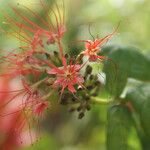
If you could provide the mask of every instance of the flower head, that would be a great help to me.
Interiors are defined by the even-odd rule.
[[[54,88],[55,87],[61,86],[62,88],[61,94],[63,92],[65,88],[69,88],[68,89],[70,92],[75,93],[76,91],[74,87],[76,85],[81,85],[82,87],[82,82],[83,84],[84,80],[83,78],[79,72],[82,67],[81,65],[77,64],[71,65],[73,64],[61,67],[56,68],[58,67],[56,67],[48,70],[47,73],[51,75],[56,75],[56,79],[53,84]]]
[[[89,40],[84,41],[85,43],[85,50],[80,54],[84,54],[84,55],[89,57],[89,61],[96,61],[98,59],[105,59],[105,57],[103,56],[99,56],[98,53],[99,52],[101,51],[101,47],[102,47],[104,43],[106,43],[112,38],[115,33],[116,35],[116,29],[115,31],[110,34],[109,34],[103,38],[97,39],[93,40],[95,41]]]

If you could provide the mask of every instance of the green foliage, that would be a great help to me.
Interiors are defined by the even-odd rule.
[[[127,107],[122,105],[115,105],[111,107],[110,107],[108,111],[108,120],[107,137],[107,150],[128,150],[128,140],[130,131],[131,123],[131,118],[130,113]]]
[[[35,143],[35,144],[30,146],[30,147],[25,148],[22,150],[44,150],[49,149],[50,146],[52,148],[50,149],[57,150],[58,150],[58,146],[52,138],[52,137],[46,134],[43,136],[42,137],[38,142],[39,143]]]
[[[108,46],[102,50],[102,54],[107,56],[108,60],[104,64],[104,71],[106,74],[106,89],[115,97],[119,97],[123,91],[126,86],[127,89],[127,82],[130,77],[134,79],[139,80],[144,83],[139,83],[137,87],[133,86],[133,88],[127,91],[126,95],[124,99],[120,98],[114,102],[118,102],[123,104],[116,105],[111,107],[108,112],[107,140],[107,144],[108,150],[128,150],[132,148],[128,144],[129,134],[131,126],[131,115],[134,116],[134,128],[135,128],[141,143],[143,150],[148,150],[149,145],[150,133],[150,114],[149,116],[150,110],[150,84],[146,81],[150,81],[150,73],[149,69],[150,63],[150,59],[141,53],[140,53],[138,49],[131,47]],[[130,107],[128,108],[132,110],[130,114],[125,104],[129,102]]]
[[[127,93],[126,99],[130,100],[130,103],[131,101],[134,107],[137,111],[140,117],[141,123],[142,126],[144,130],[146,135],[150,138],[150,114],[149,116],[150,112],[150,84],[146,83],[148,84],[143,84],[139,86],[130,92]]]
[[[134,88],[128,91],[126,95],[125,100],[130,102],[131,105],[135,111],[136,112],[133,112],[135,116],[134,118],[135,122],[135,126],[138,133],[139,138],[141,142],[143,149],[144,150],[149,150],[150,144],[149,145],[150,137],[150,114],[149,116],[150,110],[150,84],[148,83],[141,83],[141,84]]]
[[[140,118],[141,116],[141,121],[142,127],[143,127],[146,134],[146,136],[147,134],[150,139],[150,94],[148,98],[147,96],[147,99],[144,103],[142,107],[141,113]]]
[[[141,113],[141,110],[143,110],[143,104],[144,106],[147,100],[148,102],[148,100],[150,96],[150,84],[148,83],[144,83],[146,84],[140,84],[138,87],[134,88],[127,92],[126,97],[125,99],[130,101],[132,104],[135,110],[139,113]]]
[[[144,81],[150,81],[150,73],[149,68],[150,64],[150,60],[142,54],[135,48],[131,47],[115,47],[117,48],[112,47],[112,52],[111,50],[111,46],[107,49],[106,53],[108,53],[108,58],[110,59],[106,61],[104,65],[104,71],[106,74],[106,87],[110,93],[114,94],[112,95],[119,97],[122,92],[126,84],[127,80],[129,77]],[[110,52],[109,54],[109,50],[110,48]]]
[[[70,9],[69,14],[66,19],[67,27],[66,44],[69,41],[75,41],[79,39],[87,39],[87,31],[83,31],[83,26],[88,26],[89,22],[94,22],[94,28],[92,27],[92,33],[95,37],[99,34],[103,36],[105,32],[109,33],[119,20],[123,20],[123,22],[119,28],[120,35],[115,37],[120,45],[123,44],[119,41],[129,44],[130,43],[142,48],[142,50],[149,48],[149,39],[150,29],[149,31],[150,21],[149,15],[150,10],[149,7],[150,1],[146,0],[140,1],[121,1],[121,3],[117,3],[113,0],[99,1],[95,0],[81,1],[76,1],[72,0],[68,5]],[[131,77],[145,82],[141,85],[132,89],[132,91],[128,91],[125,99],[130,101],[140,118],[139,123],[140,121],[139,128],[143,127],[145,132],[149,137],[150,133],[150,85],[144,81],[150,81],[150,60],[146,57],[138,50],[132,47],[122,47],[114,45],[105,47],[102,50],[102,54],[108,56],[111,60],[105,62],[104,67],[104,71],[106,74],[106,89],[112,94],[118,98],[126,86],[127,80],[130,76]],[[57,115],[50,116],[50,122],[54,124],[55,128],[54,130],[49,124],[48,128],[53,130],[54,133],[49,136],[42,137],[42,138],[39,142],[27,149],[30,150],[42,150],[49,149],[58,150],[57,144],[61,144],[63,149],[90,149],[89,143],[94,147],[96,144],[101,146],[100,150],[103,150],[105,140],[99,140],[104,138],[104,137],[105,111],[98,107],[97,115],[93,109],[89,114],[91,115],[86,119],[90,121],[85,125],[79,125],[78,121],[74,121],[74,117],[70,115],[73,119],[65,120],[65,118],[69,118],[65,111],[63,112],[57,110]],[[128,137],[129,131],[131,125],[130,121],[130,113],[127,107],[119,104],[113,106],[108,110],[107,143],[108,150],[128,150]],[[64,140],[64,135],[57,131],[60,131],[62,126],[68,128],[67,132],[72,133],[72,142],[68,143],[69,148],[65,148],[64,143],[58,137],[62,136]],[[78,42],[73,43],[68,44],[71,56],[76,55],[80,48],[76,45],[83,45]],[[140,141],[150,141],[149,138],[146,139],[140,136]],[[2,14],[0,14],[1,24],[6,26],[3,22]],[[0,39],[2,45],[5,39],[2,35]],[[10,0],[2,0],[2,5]],[[75,143],[76,137],[81,142]],[[78,146],[83,145],[83,148],[79,148]],[[47,0],[47,2],[51,2],[53,0]],[[33,7],[35,2],[31,2]],[[4,7],[8,10],[8,5]],[[55,140],[54,135],[58,136]],[[133,139],[132,144],[136,141]],[[66,127],[66,123],[68,123],[68,127]],[[82,132],[86,133],[86,137]],[[149,150],[149,146],[145,147]],[[71,139],[70,134],[68,139]],[[94,34],[93,29],[96,30]],[[98,113],[100,117],[97,118]],[[84,123],[85,119],[81,121]],[[26,2],[30,4],[30,1]],[[95,29],[95,23],[97,24]],[[104,95],[102,91],[101,95]],[[76,136],[79,134],[80,132],[80,136]],[[43,12],[44,17],[45,12]],[[10,47],[7,43],[6,45]]]

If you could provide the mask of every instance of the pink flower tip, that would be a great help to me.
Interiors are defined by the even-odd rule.
[[[34,115],[35,114],[38,116],[42,115],[45,110],[49,107],[49,102],[48,101],[44,101],[39,103],[35,106],[33,113],[34,111]]]

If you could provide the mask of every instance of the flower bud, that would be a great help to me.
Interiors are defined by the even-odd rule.
[[[55,57],[58,57],[58,53],[59,52],[55,51],[53,52]]]
[[[68,111],[71,113],[75,111],[76,109],[73,107],[71,107]]]
[[[91,85],[90,85],[86,87],[88,90],[92,90],[94,87]]]
[[[91,74],[92,72],[92,67],[88,65],[86,68],[86,72],[85,73],[87,74]]]
[[[80,63],[82,62],[82,57],[83,59],[84,54],[79,54],[76,60],[79,64]]]
[[[86,108],[88,111],[91,110],[91,107],[88,103],[86,107]]]
[[[78,119],[82,119],[84,116],[84,112],[81,112],[78,117]]]
[[[77,109],[78,112],[82,110],[82,106],[80,105]]]
[[[89,79],[92,80],[94,79],[94,75],[90,75]]]

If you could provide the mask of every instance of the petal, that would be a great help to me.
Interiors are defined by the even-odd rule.
[[[77,77],[77,82],[79,83],[83,83],[84,82],[84,78],[80,76]]]
[[[97,56],[97,58],[105,60],[107,58],[104,56]]]
[[[76,91],[72,84],[68,84],[68,90],[73,93],[77,92]]]
[[[62,85],[64,84],[65,80],[63,77],[60,77],[56,79],[54,83],[55,86]]]
[[[82,65],[74,65],[74,70],[76,71],[80,70],[81,66]]]
[[[74,72],[76,72],[80,70],[81,66],[82,65],[75,65],[77,64],[69,66],[69,71],[73,73]]]
[[[90,55],[89,60],[90,61],[92,62],[93,60],[93,62],[97,60],[98,58],[98,56],[96,55]]]
[[[94,41],[94,45],[95,47],[99,46],[99,45],[101,41],[101,39],[97,39]]]
[[[50,74],[64,74],[64,71],[59,69],[60,68],[55,67],[57,68],[54,68],[47,70],[47,73]]]
[[[92,40],[91,42],[91,40],[87,40],[85,44],[85,48],[88,49],[90,49],[91,45]]]

